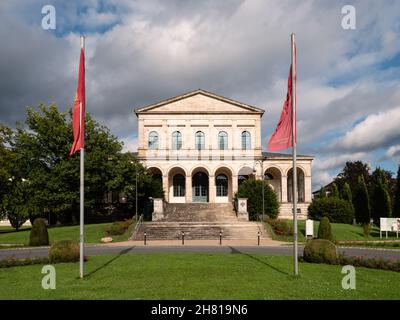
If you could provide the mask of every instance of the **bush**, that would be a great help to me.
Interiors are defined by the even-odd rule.
[[[258,180],[250,179],[243,182],[240,186],[238,191],[235,195],[235,201],[239,198],[247,198],[247,210],[249,214],[249,220],[257,220],[257,216],[262,214],[262,206],[263,208],[262,200],[263,180]],[[276,194],[268,184],[264,182],[264,207],[265,213],[268,217],[274,219],[278,217],[279,211],[279,203]]]
[[[331,226],[328,217],[327,218],[326,216],[321,218],[318,231],[318,239],[324,239],[328,240],[333,241],[333,235],[332,237]]]
[[[30,236],[29,245],[32,246],[40,246],[49,245],[49,238],[46,224],[45,220],[41,218],[37,218],[34,222],[31,229]]]
[[[363,231],[363,235],[366,237],[368,237],[371,231],[371,229],[372,229],[370,224],[363,224],[362,227]]]
[[[54,243],[51,247],[49,251],[49,258],[51,263],[66,262],[75,262],[79,261],[80,255],[80,251],[79,244],[71,240],[62,240]]]
[[[324,216],[328,217],[331,223],[345,223],[350,224],[353,222],[354,214],[354,209],[353,205],[349,202],[345,200],[333,197],[329,197],[325,198],[318,198],[313,200],[308,209],[308,213],[310,217],[315,220],[319,220]]]
[[[121,221],[117,221],[113,223],[110,227],[106,227],[105,230],[106,234],[109,235],[120,235],[124,234],[132,223],[132,219],[128,219],[130,220]]]
[[[293,225],[289,223],[286,221],[278,219],[267,219],[266,222],[271,225],[271,226],[273,230],[276,235],[281,235],[292,236],[293,234]]]
[[[317,263],[321,263],[336,264],[338,261],[338,255],[336,247],[331,241],[324,239],[315,239],[307,242],[307,243],[304,249],[303,255],[304,261],[308,262]]]
[[[9,258],[11,259],[6,259],[0,260],[0,268],[7,268],[19,266],[24,266],[38,264],[49,264],[50,262],[48,258],[37,258],[19,259]]]

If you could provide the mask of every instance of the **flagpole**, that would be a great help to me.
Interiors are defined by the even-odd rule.
[[[294,273],[297,277],[298,273],[298,236],[297,213],[297,168],[296,131],[296,58],[295,39],[295,35],[293,32],[291,35],[291,46],[292,78],[291,106],[292,110],[292,145],[293,167],[292,171],[293,175],[293,195],[292,199],[293,201],[293,225],[294,233],[293,231],[294,241],[293,245],[294,261]]]
[[[80,278],[84,278],[84,270],[83,265],[84,261],[84,148],[85,147],[81,146],[80,153]],[[82,128],[84,116],[82,110],[82,101],[80,107],[80,128]],[[84,52],[85,48],[85,40],[84,36],[80,36],[81,44],[81,48]],[[81,139],[85,139],[82,136]]]

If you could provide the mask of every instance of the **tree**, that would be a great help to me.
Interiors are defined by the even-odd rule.
[[[272,189],[266,181],[250,179],[243,182],[240,186],[238,191],[235,195],[235,201],[239,198],[247,198],[247,210],[249,214],[249,220],[257,220],[257,216],[262,214],[262,189],[264,185],[264,204],[265,214],[269,217],[274,219],[278,216],[279,210],[279,203],[276,194]]]
[[[344,169],[342,170],[334,180],[340,189],[347,182],[349,185],[352,192],[354,192],[358,185],[358,179],[361,174],[364,180],[367,185],[369,185],[370,177],[370,168],[367,164],[360,161],[354,162],[346,162]]]
[[[358,179],[358,184],[355,190],[354,199],[353,198],[355,213],[356,220],[358,223],[365,224],[369,224],[370,222],[370,204],[368,192],[366,184],[363,175],[360,175]]]
[[[400,165],[399,165],[397,173],[396,182],[396,186],[395,188],[394,199],[393,216],[396,217],[400,217]]]
[[[114,170],[113,173],[113,178],[109,181],[108,186],[110,190],[123,193],[126,197],[131,212],[135,212],[136,201],[136,193],[137,191],[138,203],[138,214],[144,213],[146,220],[150,220],[152,209],[152,203],[150,198],[164,198],[164,193],[162,185],[158,180],[154,179],[151,173],[147,171],[145,167],[130,153],[125,153],[123,154],[119,154],[113,159],[109,159],[112,161]],[[138,179],[137,184],[136,183],[136,178]]]
[[[374,223],[378,225],[380,217],[391,217],[392,212],[391,199],[388,189],[388,184],[387,177],[384,170],[383,170],[378,167],[372,174],[372,180],[373,184],[372,189],[372,202],[371,200],[372,208],[372,218],[374,219]]]
[[[332,197],[339,198],[339,191],[337,185],[334,183],[333,183],[331,188],[331,192],[330,196]]]
[[[13,153],[11,152],[9,144],[12,139],[12,130],[5,126],[0,124],[0,214],[0,219],[4,218],[5,209],[1,207],[2,207],[3,197],[8,194],[11,186],[11,180],[13,176],[12,170],[12,166],[15,161],[13,157]]]
[[[6,215],[10,222],[11,226],[17,230],[23,225],[29,217],[29,209],[30,211],[28,200],[29,193],[28,190],[29,181],[25,181],[13,179],[10,184],[8,188],[8,194],[4,195],[2,203],[2,207]]]
[[[34,108],[27,108],[27,115],[24,127],[18,127],[11,145],[16,157],[18,175],[29,181],[30,195],[28,200],[31,210],[30,214],[32,222],[36,216],[46,216],[50,213],[57,215],[57,219],[64,222],[77,220],[79,213],[79,153],[69,157],[70,148],[73,140],[72,136],[71,113],[60,113],[55,105],[48,106],[40,105],[37,112]],[[107,128],[99,124],[87,113],[85,119],[85,207],[93,210],[96,200],[103,198],[105,192],[109,191],[108,182],[112,179],[113,171],[113,164],[107,159],[121,152],[122,144],[113,136],[109,132]]]
[[[348,201],[352,203],[352,195],[349,184],[346,182],[345,182],[342,188],[341,193],[341,199]]]

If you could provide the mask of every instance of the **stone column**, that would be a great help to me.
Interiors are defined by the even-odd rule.
[[[305,182],[304,180],[305,187],[304,185],[305,198],[305,202],[311,202],[312,199],[311,198],[312,191],[311,178],[310,176],[305,176]]]
[[[282,176],[282,182],[281,186],[282,190],[281,191],[281,195],[282,203],[286,203],[288,202],[287,185],[287,176]]]
[[[237,214],[239,219],[242,220],[249,220],[249,218],[247,210],[247,198],[239,198],[238,201],[238,212]]]
[[[162,219],[164,216],[164,206],[163,199],[159,198],[154,198],[153,201],[153,208],[152,221],[156,221]]]
[[[238,191],[238,177],[237,175],[233,175],[232,178],[232,199],[234,198],[234,194]]]
[[[215,177],[214,175],[210,175],[209,178],[209,202],[211,203],[215,203],[216,194]]]
[[[185,202],[187,203],[191,203],[192,201],[192,180],[191,176],[186,176],[185,183]]]
[[[162,180],[163,187],[165,199],[168,203],[169,201],[169,186],[168,175],[163,175]]]

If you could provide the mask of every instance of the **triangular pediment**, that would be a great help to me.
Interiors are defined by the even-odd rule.
[[[145,107],[139,108],[135,110],[135,114],[148,113],[154,113],[159,114],[166,113],[184,113],[188,114],[193,113],[219,113],[217,114],[226,113],[252,113],[263,114],[264,110],[230,99],[199,89],[191,92],[168,99],[159,102]]]

